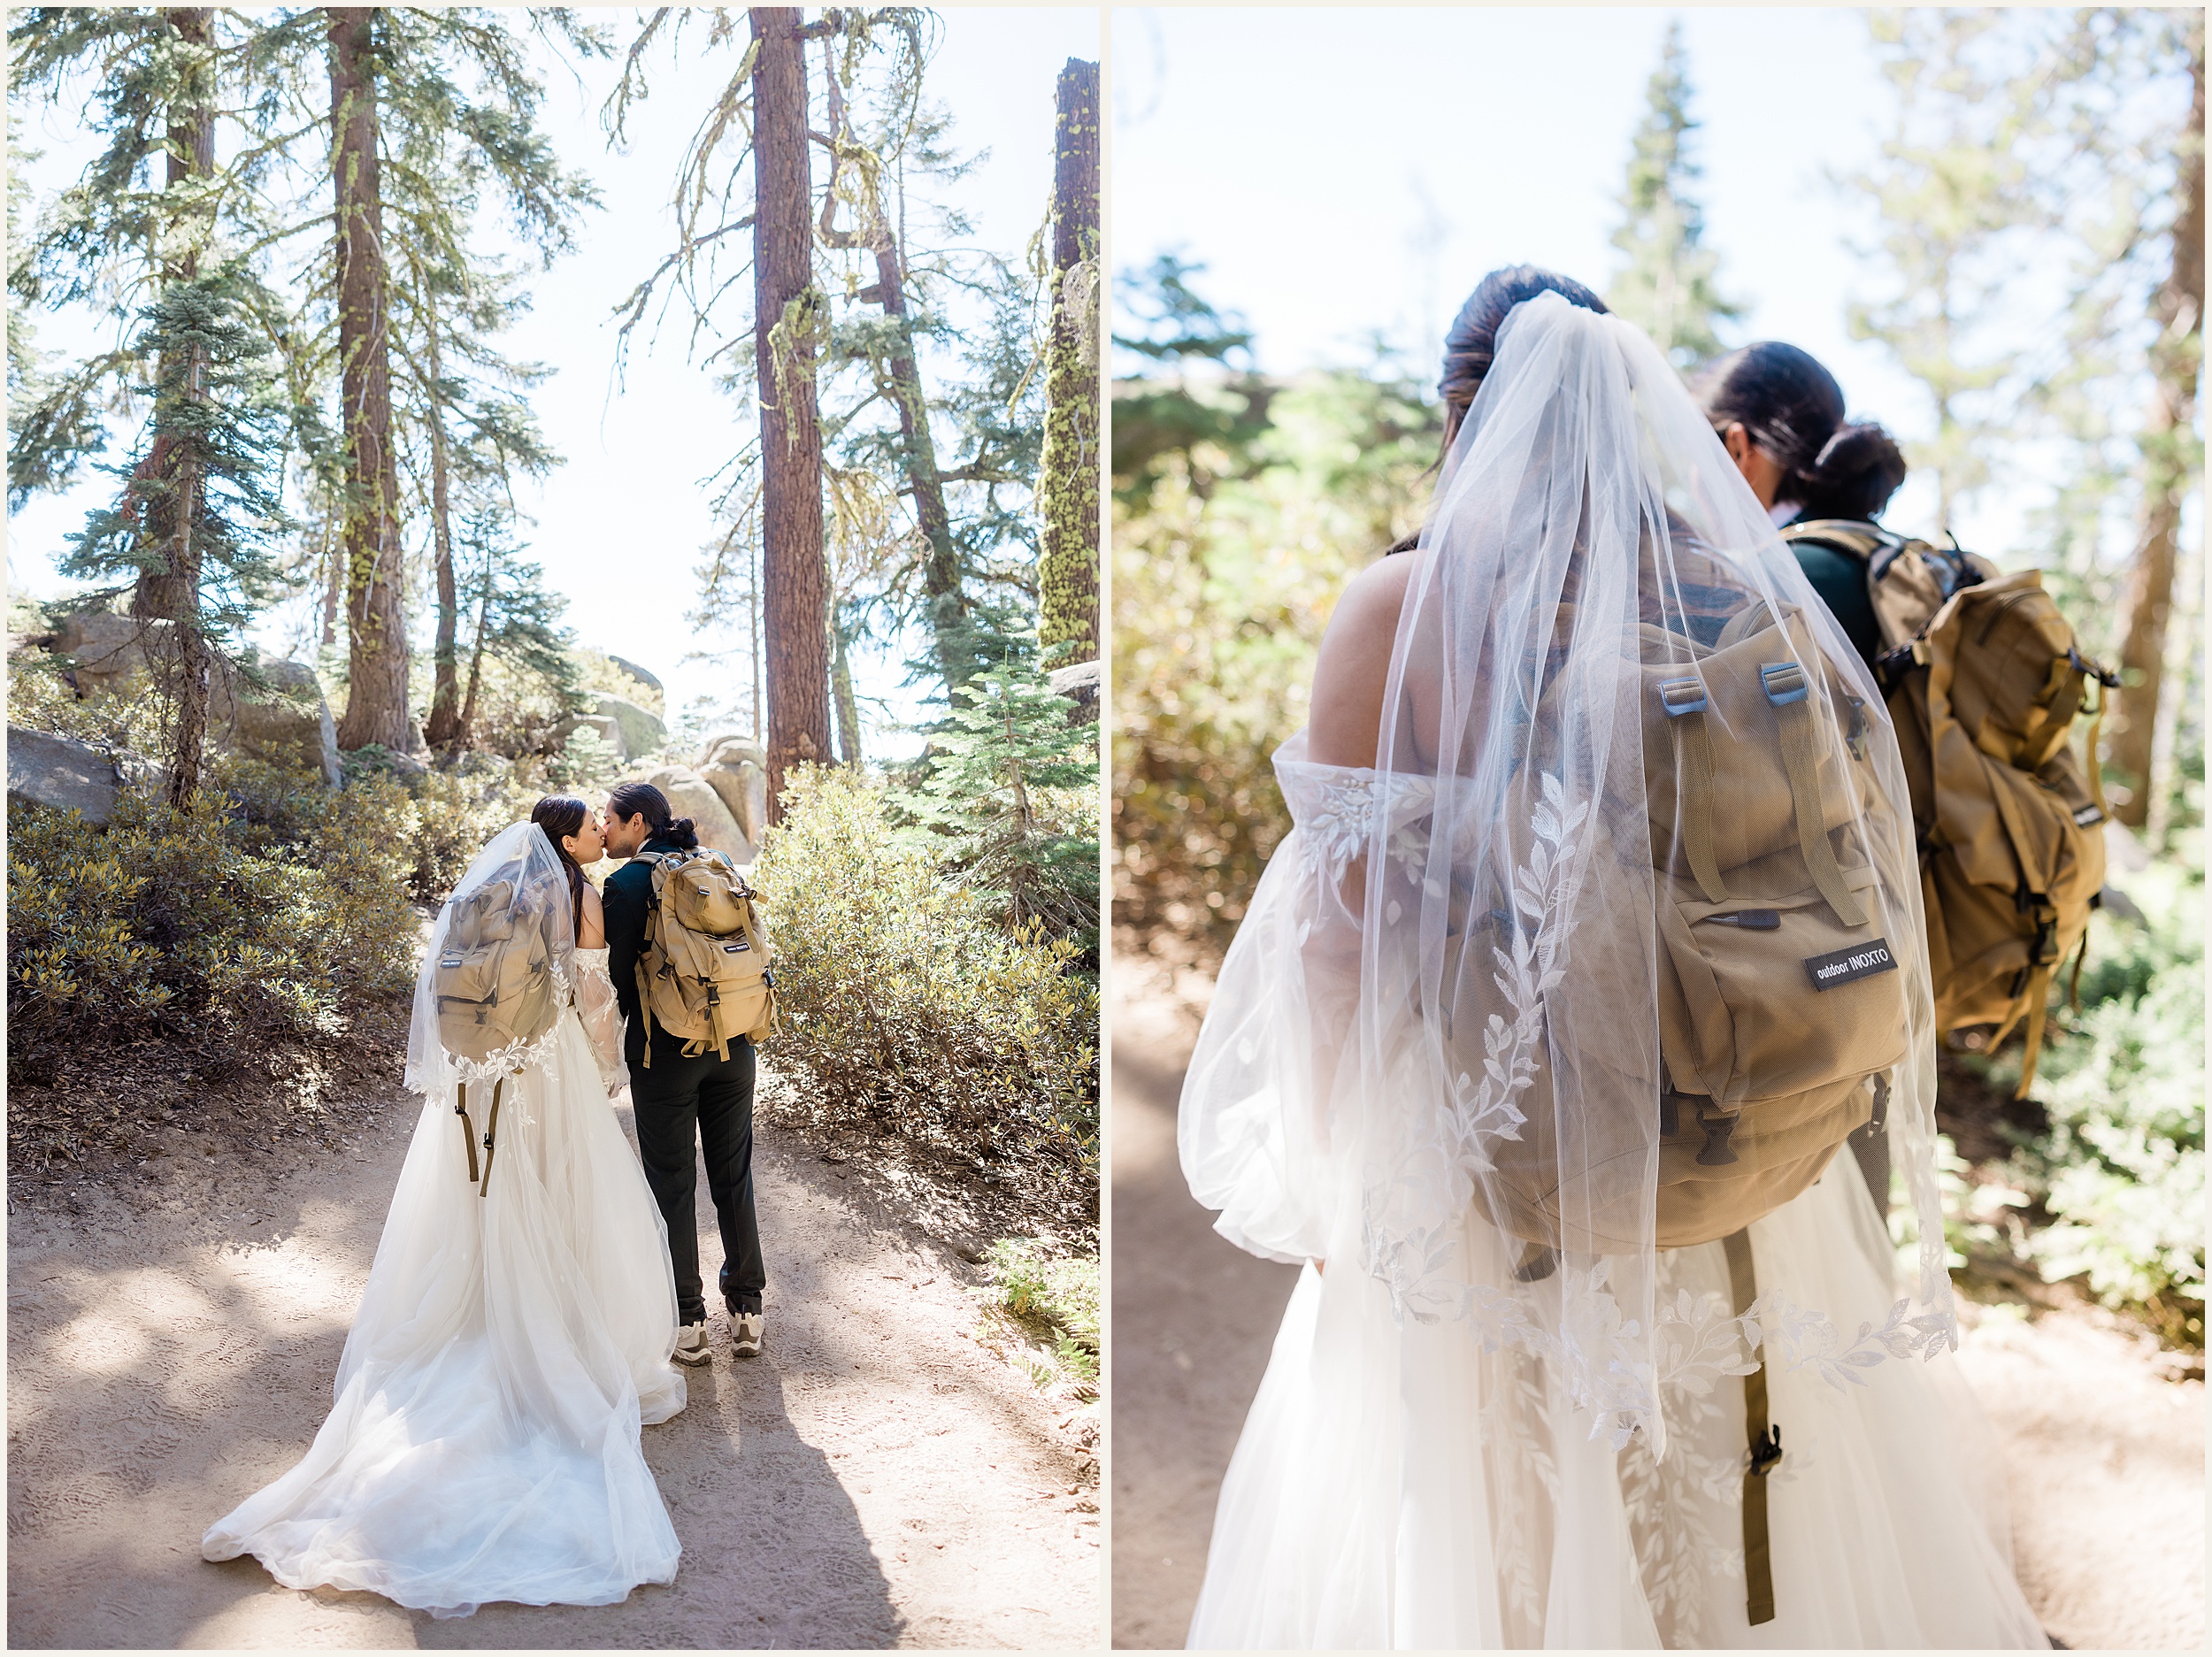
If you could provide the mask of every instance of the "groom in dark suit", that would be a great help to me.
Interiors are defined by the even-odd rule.
[[[632,859],[605,880],[603,901],[610,970],[626,1023],[626,1054],[643,1170],[665,1221],[681,1324],[674,1357],[688,1364],[709,1359],[695,1216],[696,1152],[703,1147],[725,1256],[718,1284],[729,1313],[735,1355],[757,1355],[763,1342],[764,1269],[758,1236],[751,1170],[755,1052],[747,1038],[733,1039],[726,1060],[711,1050],[687,1057],[684,1039],[657,1026],[651,1032],[651,1068],[645,1067],[646,1040],[636,974],[652,897],[652,864],[639,854],[689,850],[698,844],[689,819],[674,819],[666,796],[649,783],[622,783],[611,790],[604,812],[606,855]]]

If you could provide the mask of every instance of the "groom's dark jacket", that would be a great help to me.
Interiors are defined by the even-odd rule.
[[[609,947],[609,970],[626,1024],[626,1058],[634,1067],[643,1061],[645,1033],[638,993],[636,967],[642,950],[652,889],[653,864],[635,856],[606,878],[602,893],[603,922]],[[663,834],[657,833],[648,838],[641,852],[668,853],[684,849]]]

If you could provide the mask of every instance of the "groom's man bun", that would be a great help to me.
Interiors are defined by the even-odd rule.
[[[609,809],[624,820],[642,815],[652,835],[671,840],[680,849],[692,849],[698,845],[694,819],[674,817],[668,798],[656,786],[645,782],[626,782],[615,785],[609,793]]]

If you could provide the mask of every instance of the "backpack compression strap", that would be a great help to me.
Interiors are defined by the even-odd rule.
[[[470,1182],[475,1184],[480,1177],[475,1151],[475,1138],[473,1127],[467,1111],[465,1082],[459,1082],[457,1085],[456,1113],[463,1123],[465,1147],[467,1154]]]
[[[1779,1426],[1770,1426],[1763,1346],[1756,1368],[1744,1377],[1747,1430],[1749,1447],[1741,1505],[1748,1622],[1755,1626],[1775,1620],[1765,1478],[1782,1458]],[[1757,1295],[1747,1228],[1728,1235],[1724,1241],[1735,1311],[1740,1317],[1748,1312]]]

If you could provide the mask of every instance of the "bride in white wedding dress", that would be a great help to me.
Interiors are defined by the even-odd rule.
[[[1303,1268],[1224,1485],[1189,1644],[1207,1647],[2034,1647],[2047,1644],[2011,1574],[2002,1492],[1948,1353],[1957,1345],[1932,1156],[1934,1036],[1907,787],[1885,702],[1664,358],[1580,285],[1522,266],[1485,280],[1447,348],[1448,456],[1420,543],[1362,573],[1337,607],[1317,664],[1310,723],[1276,757],[1295,827],[1275,852],[1226,961],[1187,1078],[1179,1132],[1185,1175],[1231,1242]],[[1845,1139],[1884,1112],[1899,1188],[1919,1232],[1909,1285]]]
[[[685,1385],[671,1362],[678,1310],[663,1223],[608,1097],[624,1079],[621,1021],[607,969],[596,896],[578,866],[600,855],[599,828],[583,801],[550,799],[480,852],[438,918],[419,973],[405,1082],[426,1098],[362,1301],[336,1373],[334,1407],[303,1460],[208,1529],[202,1549],[210,1561],[252,1553],[286,1586],[368,1590],[440,1616],[466,1615],[486,1602],[603,1604],[622,1600],[637,1584],[672,1582],[680,1548],[640,1444],[641,1424],[664,1421],[684,1408]],[[490,1001],[524,1006],[522,1036],[479,1058],[457,1057],[441,1039],[438,965],[463,961],[456,916],[469,937],[527,940]],[[448,994],[446,1038],[470,1046],[456,1031]]]

